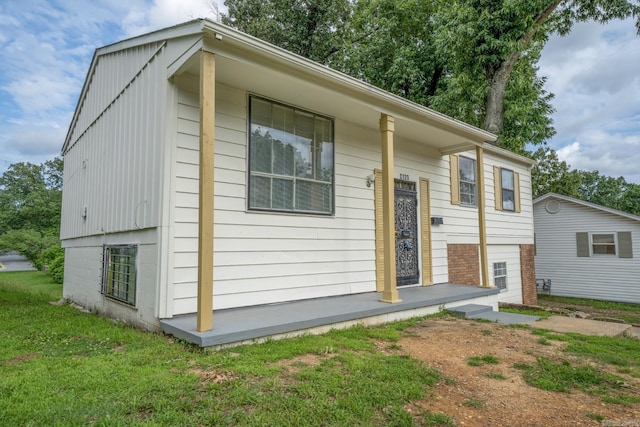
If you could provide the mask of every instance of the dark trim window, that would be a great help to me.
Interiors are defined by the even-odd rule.
[[[137,245],[103,245],[103,270],[101,292],[106,296],[124,303],[135,306],[136,302],[136,269]]]
[[[460,193],[460,203],[463,205],[476,206],[476,199],[477,195],[476,190],[476,160],[461,156],[459,158]]]
[[[515,188],[514,171],[502,168],[501,171],[502,202],[502,209],[506,211],[515,211]]]
[[[493,263],[494,273],[494,282],[495,286],[502,290],[506,290],[507,286],[507,263],[505,262]]]
[[[333,120],[329,118],[257,97],[250,96],[249,177],[249,209],[318,214],[334,214],[334,141]]]

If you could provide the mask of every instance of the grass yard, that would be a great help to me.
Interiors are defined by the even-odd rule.
[[[464,320],[452,316],[399,322],[372,328],[356,327],[340,331],[209,352],[166,336],[143,332],[96,315],[84,313],[70,306],[48,304],[61,298],[61,288],[40,272],[0,272],[0,426],[146,425],[189,426],[197,425],[270,426],[431,426],[458,425],[469,417],[483,417],[497,426],[520,425],[522,420],[509,418],[518,413],[534,425],[555,425],[565,417],[568,423],[612,420],[640,409],[640,340],[623,337],[591,337],[575,334],[558,334],[547,330]],[[534,400],[549,390],[555,393],[553,399]],[[539,403],[561,402],[541,409]],[[523,384],[510,380],[521,376]],[[516,406],[495,404],[501,400]]]
[[[61,286],[50,283],[48,276],[38,272],[0,273],[0,408],[0,425],[175,425],[269,425],[288,426],[311,425],[414,425],[412,417],[402,407],[412,400],[423,398],[440,376],[421,362],[403,355],[385,354],[376,349],[374,341],[395,342],[411,321],[375,328],[356,328],[331,332],[325,335],[270,342],[216,352],[206,352],[170,338],[143,332],[94,315],[83,313],[69,306],[55,306],[47,303],[61,298]],[[426,422],[432,416],[425,413]]]

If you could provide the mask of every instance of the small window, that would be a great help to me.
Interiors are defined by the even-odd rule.
[[[102,287],[101,292],[106,296],[130,305],[135,305],[136,301],[136,265],[137,245],[105,245],[103,248],[103,268]]]
[[[507,286],[507,266],[506,262],[493,263],[494,273],[494,282],[495,286],[502,290],[506,290]]]
[[[249,176],[249,209],[304,213],[332,214],[334,207],[334,140],[332,119],[256,97],[250,97]]]
[[[502,168],[501,171],[502,202],[502,209],[506,211],[515,211],[515,188],[514,171]]]
[[[615,234],[611,233],[612,234],[592,234],[591,239],[592,255],[616,255],[616,249]]]
[[[460,205],[476,206],[476,160],[460,156],[459,159],[460,194]]]

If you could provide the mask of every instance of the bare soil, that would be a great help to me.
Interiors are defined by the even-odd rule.
[[[570,393],[546,391],[531,386],[524,382],[521,371],[512,367],[516,363],[534,364],[537,356],[543,356],[553,361],[568,360],[572,365],[596,362],[576,358],[562,351],[565,343],[550,341],[551,345],[542,345],[530,330],[510,327],[502,324],[452,318],[426,319],[406,330],[406,335],[397,343],[403,353],[423,361],[440,372],[443,377],[431,394],[405,408],[416,415],[423,410],[448,415],[460,426],[607,426],[640,425],[640,403],[629,406],[602,403],[601,398],[575,390]],[[613,367],[597,365],[600,369],[623,377],[629,386],[627,393],[640,396],[638,379],[616,372]],[[499,363],[480,366],[470,366],[467,361],[468,357],[491,355],[498,359]]]

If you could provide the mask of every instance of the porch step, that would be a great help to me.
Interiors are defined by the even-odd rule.
[[[532,323],[538,320],[538,316],[525,315],[512,313],[506,313],[493,311],[492,307],[478,304],[468,304],[465,305],[448,309],[448,311],[454,314],[463,316],[466,318],[487,320],[493,322],[505,324],[519,324]]]
[[[494,310],[491,306],[476,304],[467,304],[455,307],[447,309],[451,314],[467,317],[467,318],[474,315],[487,312],[491,312]]]

